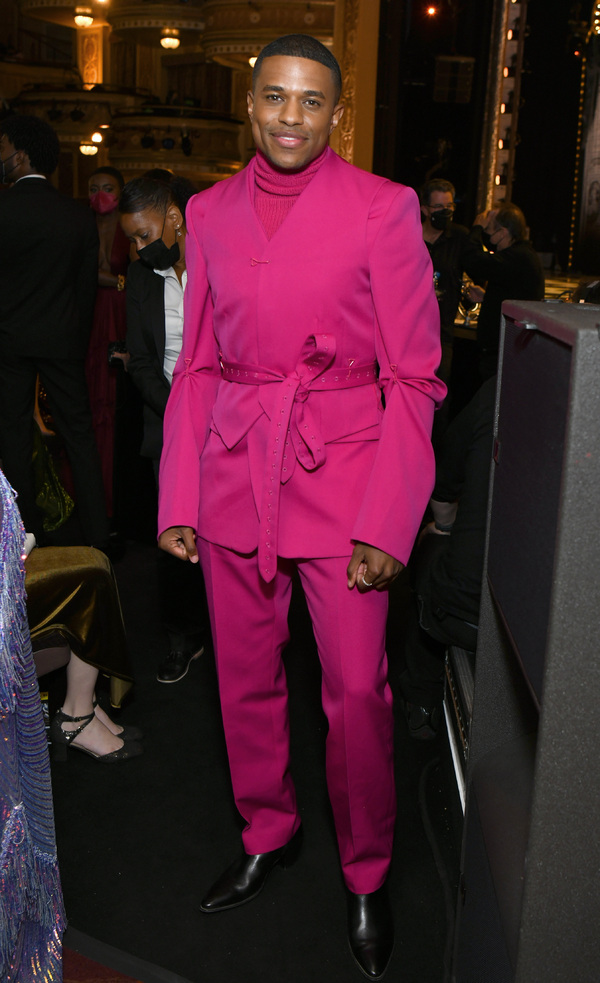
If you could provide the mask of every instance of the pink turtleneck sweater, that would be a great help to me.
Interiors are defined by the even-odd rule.
[[[255,193],[254,202],[257,213],[268,239],[272,238],[302,192],[310,182],[322,164],[327,148],[326,146],[319,156],[309,163],[304,169],[297,171],[287,171],[272,164],[261,151],[257,150],[255,160]]]

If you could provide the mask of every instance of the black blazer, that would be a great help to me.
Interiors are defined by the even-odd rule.
[[[140,260],[129,265],[126,288],[127,310],[127,348],[131,356],[127,369],[144,401],[144,436],[140,454],[156,459],[161,456],[163,437],[163,418],[170,390],[169,382],[163,371],[164,352],[165,348],[164,278],[147,267]]]
[[[99,244],[94,213],[82,204],[61,194],[46,179],[28,176],[0,195],[0,352],[44,358],[84,358],[88,346],[97,287]]]

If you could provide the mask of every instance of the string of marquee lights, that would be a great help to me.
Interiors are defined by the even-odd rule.
[[[571,217],[569,239],[569,246],[567,264],[567,272],[571,272],[573,268],[579,197],[579,192],[581,181],[581,152],[583,132],[583,126],[587,59],[584,53],[582,60],[580,83],[575,158],[575,164],[572,199]]]
[[[580,81],[575,160],[575,166],[573,187],[567,268],[567,272],[571,272],[573,268],[579,199],[581,182],[583,126],[585,103],[585,94],[587,71],[587,55],[585,50],[582,55],[582,63]],[[586,51],[593,35],[600,36],[600,0],[595,4],[585,45]]]

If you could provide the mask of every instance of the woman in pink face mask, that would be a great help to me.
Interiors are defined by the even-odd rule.
[[[123,381],[121,377],[128,358],[125,348],[126,320],[125,290],[129,253],[129,243],[120,226],[118,204],[124,181],[122,174],[110,165],[97,169],[89,178],[88,186],[90,206],[95,210],[99,238],[98,286],[92,330],[86,363],[86,370],[95,435],[101,459],[107,513],[111,518],[115,512],[113,497],[115,487],[114,476],[115,417],[117,399],[117,388]],[[109,346],[112,360],[109,365]]]

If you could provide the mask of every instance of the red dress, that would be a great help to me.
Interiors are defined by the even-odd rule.
[[[117,373],[122,368],[108,365],[108,346],[110,342],[126,339],[126,300],[124,291],[118,291],[116,287],[98,286],[91,336],[86,361],[86,372],[94,430],[101,461],[107,515],[113,516],[113,472]],[[126,274],[129,258],[130,244],[119,223],[116,228],[111,251],[110,272],[115,275]]]

